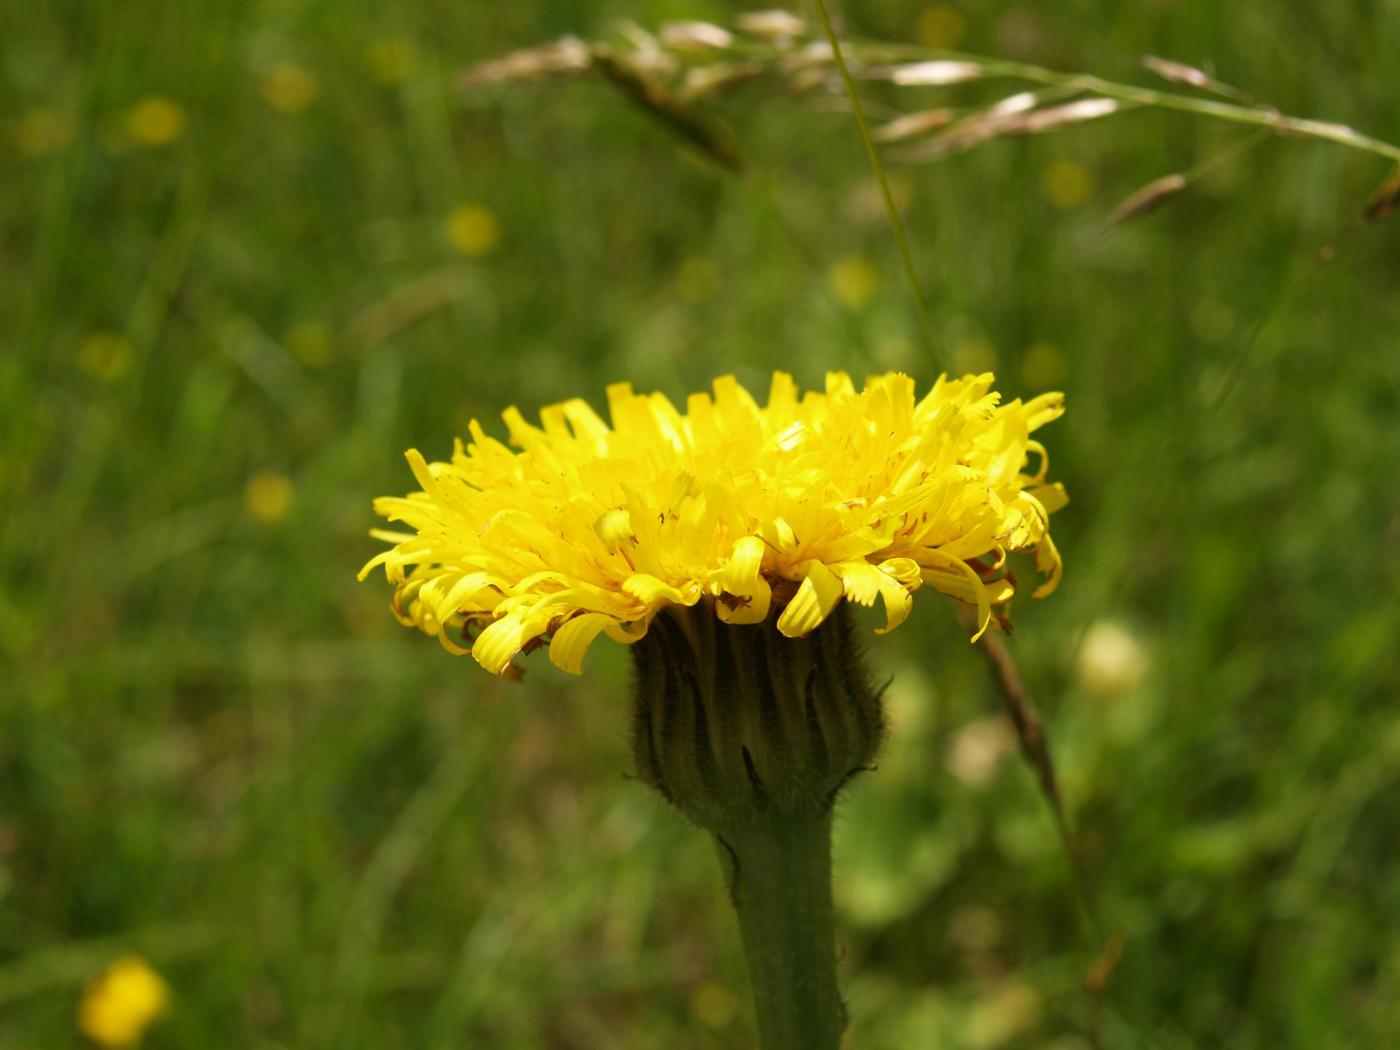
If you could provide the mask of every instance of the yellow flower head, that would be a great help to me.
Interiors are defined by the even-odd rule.
[[[285,62],[274,67],[262,78],[261,92],[266,104],[285,114],[295,114],[303,112],[314,103],[319,93],[319,85],[314,75],[301,67]]]
[[[163,95],[150,95],[141,99],[125,112],[125,129],[131,140],[144,147],[158,147],[167,145],[179,138],[185,127],[186,117],[184,108],[173,99]]]
[[[116,1048],[136,1046],[151,1023],[167,1012],[170,998],[169,986],[140,957],[131,955],[117,958],[85,991],[78,1010],[78,1026],[86,1037],[101,1046]]]
[[[548,643],[552,663],[578,674],[587,648],[601,632],[624,644],[638,640],[661,609],[705,603],[726,624],[754,624],[776,615],[777,630],[792,638],[814,631],[843,597],[867,606],[883,600],[889,631],[908,617],[914,591],[924,584],[977,607],[978,636],[1017,589],[1004,561],[1010,551],[1032,550],[1044,580],[1035,596],[1050,593],[1060,577],[1060,559],[1048,532],[1048,515],[1067,501],[1060,485],[1045,483],[1046,453],[1030,433],[1063,413],[1063,395],[1054,393],[1001,405],[991,373],[938,382],[921,400],[910,377],[893,373],[873,378],[858,392],[844,372],[827,375],[825,392],[800,393],[790,375],[775,372],[766,406],[760,406],[732,376],[716,380],[713,394],[692,394],[682,413],[662,394],[638,395],[626,383],[609,386],[610,426],[579,398],[543,409],[538,428],[513,407],[503,414],[515,452],[470,422],[470,444],[457,443],[450,462],[428,464],[416,449],[406,454],[422,492],[376,500],[375,511],[413,531],[375,531],[394,547],[368,562],[360,578],[382,563],[395,590],[393,608],[402,622],[437,636],[451,652],[466,652],[457,639],[474,639],[470,652],[491,673],[506,674],[516,653]]]
[[[295,492],[292,482],[285,476],[271,471],[261,471],[249,477],[244,490],[245,507],[252,517],[265,524],[274,524],[286,518],[293,504]]]
[[[449,242],[461,253],[470,257],[479,257],[489,254],[498,244],[501,234],[500,221],[494,212],[486,206],[478,204],[469,204],[457,208],[448,216],[445,227]]]

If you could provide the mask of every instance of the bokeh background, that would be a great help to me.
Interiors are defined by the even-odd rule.
[[[627,776],[625,654],[600,643],[579,682],[532,658],[523,684],[500,683],[391,620],[382,579],[357,585],[353,574],[372,553],[370,498],[412,488],[404,448],[442,457],[467,423],[630,380],[678,398],[730,370],[761,390],[775,366],[817,385],[828,368],[935,375],[850,118],[755,84],[720,108],[754,177],[741,182],[700,160],[607,85],[547,83],[462,94],[455,79],[465,64],[568,32],[599,36],[619,17],[730,19],[743,5],[697,0],[105,3],[5,4],[0,49],[0,1048],[73,1047],[82,988],[116,956],[138,952],[170,983],[173,1008],[148,1047],[727,1047],[752,1045],[742,961],[709,844]],[[1387,172],[1375,157],[1297,140],[1272,140],[1220,167],[1166,210],[1099,237],[1116,202],[1154,177],[1201,162],[1240,140],[1240,128],[1145,111],[1036,139],[1008,141],[896,175],[942,350],[958,369],[994,368],[1009,397],[1062,387],[1071,409],[1045,436],[1073,502],[1054,522],[1067,577],[1052,601],[1018,605],[1014,653],[1045,715],[1086,871],[1123,953],[1102,997],[1100,1027],[1108,1047],[1387,1047],[1400,1029],[1400,712],[1397,708],[1400,250],[1395,225],[1373,225],[1309,270]],[[837,888],[853,1047],[1088,1048],[1094,1021],[1083,978],[1103,949],[1079,908],[1054,823],[1001,718],[997,694],[947,605],[925,599],[904,629],[869,646],[891,685],[893,735],[880,769],[849,793],[837,836]],[[1395,3],[878,1],[845,7],[857,31],[1136,79],[1146,51],[1202,65],[1282,108],[1400,140]]]

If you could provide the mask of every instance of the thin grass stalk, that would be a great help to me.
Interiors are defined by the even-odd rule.
[[[925,338],[931,352],[940,365],[944,364],[943,355],[935,335],[905,227],[889,185],[858,94],[843,54],[841,42],[836,33],[824,0],[814,0],[820,19],[852,108],[867,155],[880,189],[886,212],[899,248],[905,275],[921,321]]]

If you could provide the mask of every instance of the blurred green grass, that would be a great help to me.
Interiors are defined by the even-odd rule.
[[[751,91],[728,111],[766,197],[698,163],[602,85],[528,87],[462,99],[452,77],[467,62],[623,17],[729,17],[735,8],[712,2],[335,5],[306,2],[108,5],[73,1],[6,11],[0,65],[0,506],[0,1048],[78,1045],[73,1012],[83,984],[117,953],[142,951],[174,986],[175,1010],[148,1046],[722,1047],[750,1042],[741,960],[707,844],[625,777],[625,657],[600,645],[580,683],[533,659],[524,687],[499,683],[391,621],[384,588],[352,577],[371,552],[369,498],[411,487],[402,449],[442,455],[469,418],[586,394],[620,377],[679,396],[728,370],[761,387],[774,366],[815,384],[829,367],[934,376],[849,122]],[[1236,129],[1139,115],[899,173],[936,326],[958,367],[995,367],[1009,396],[1061,385],[1071,410],[1046,438],[1074,502],[1055,522],[1067,578],[1052,602],[1019,606],[1014,648],[1047,721],[1106,926],[1127,944],[1105,999],[1108,1046],[1380,1047],[1400,1028],[1400,902],[1392,869],[1400,824],[1396,464],[1400,373],[1395,226],[1371,228],[1308,280],[1299,277],[1385,174],[1373,160],[1305,142],[1272,142],[1232,163],[1161,214],[1095,241],[1110,209],[1133,188],[1234,142]],[[856,1047],[1086,1047],[1090,1006],[1079,985],[1100,946],[1084,930],[1049,816],[1008,745],[985,674],[945,608],[922,601],[911,624],[869,648],[893,677],[894,736],[881,770],[851,792],[837,846],[843,958]],[[954,8],[885,0],[847,11],[859,31],[894,38],[960,25],[963,47],[1126,77],[1143,51],[1203,64],[1283,108],[1400,139],[1389,58],[1400,45],[1394,5],[973,3]],[[1103,676],[1105,622],[1124,625],[1146,654],[1145,672]],[[1202,408],[1242,352],[1242,383],[1220,412]]]

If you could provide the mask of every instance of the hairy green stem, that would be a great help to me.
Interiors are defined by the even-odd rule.
[[[831,811],[816,816],[772,818],[715,834],[737,915],[754,998],[762,1050],[838,1050],[845,1024],[845,1012],[836,979],[834,919],[831,888]]]

